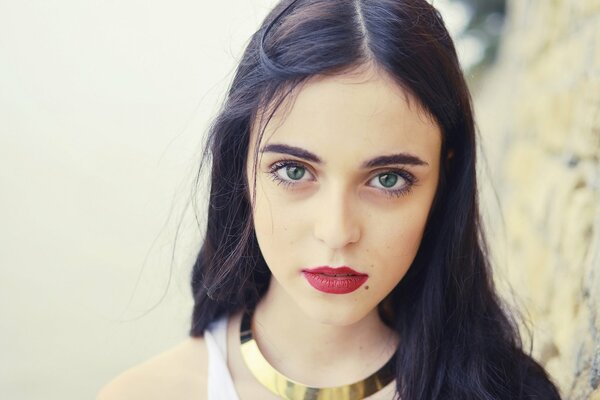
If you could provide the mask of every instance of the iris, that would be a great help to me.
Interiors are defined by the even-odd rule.
[[[398,179],[397,175],[389,174],[383,174],[385,175],[380,175],[379,180],[380,183],[385,187],[393,187],[396,183]]]
[[[295,166],[288,166],[286,169],[287,175],[292,179],[301,179],[304,174],[305,170],[303,167]]]

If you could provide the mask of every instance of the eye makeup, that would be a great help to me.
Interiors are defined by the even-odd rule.
[[[389,175],[393,175],[397,176],[406,183],[398,189],[387,189],[383,187],[377,189],[388,197],[400,197],[409,194],[413,187],[413,186],[417,185],[418,180],[412,173],[400,168],[388,168],[370,178],[369,181],[373,180],[373,178]],[[308,167],[299,162],[291,160],[282,160],[272,164],[268,169],[267,173],[271,179],[279,185],[283,185],[285,187],[293,187],[297,185],[300,180],[288,179],[283,178],[278,172],[282,170],[288,170],[288,168],[298,168],[302,170],[309,171]],[[299,178],[303,178],[304,174],[302,174]]]

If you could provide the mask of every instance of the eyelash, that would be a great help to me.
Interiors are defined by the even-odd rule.
[[[375,176],[387,174],[394,174],[399,176],[407,182],[406,186],[404,188],[391,190],[379,189],[389,197],[400,197],[409,194],[413,187],[413,186],[417,185],[417,180],[415,176],[403,169],[392,168],[377,174],[369,179],[369,181],[375,177]],[[272,179],[278,184],[282,184],[287,187],[296,185],[295,181],[290,181],[283,179],[277,175],[277,171],[285,167],[299,167],[308,170],[306,166],[301,163],[289,160],[277,161],[269,167],[268,173]]]

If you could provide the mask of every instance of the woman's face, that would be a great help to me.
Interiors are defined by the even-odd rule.
[[[438,183],[441,137],[440,128],[420,111],[415,100],[411,97],[410,108],[405,98],[406,93],[388,77],[369,70],[354,76],[314,77],[300,89],[287,112],[285,103],[267,125],[259,150],[257,169],[255,206],[253,216],[256,234],[262,254],[272,273],[268,296],[282,303],[295,304],[308,315],[324,323],[343,325],[354,323],[375,310],[377,306],[405,275],[415,256],[419,246]],[[357,289],[346,293],[332,293],[315,288],[310,282],[318,281],[333,284],[333,288],[346,287],[341,278],[304,274],[303,270],[321,266],[339,267],[346,266],[369,277]],[[251,194],[253,189],[254,148],[258,134],[256,126],[252,132],[246,172]]]

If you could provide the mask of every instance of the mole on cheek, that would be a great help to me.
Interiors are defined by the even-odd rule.
[[[365,287],[365,290],[368,290],[369,288],[369,287],[367,284]]]

